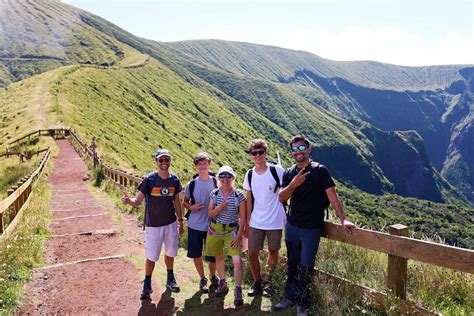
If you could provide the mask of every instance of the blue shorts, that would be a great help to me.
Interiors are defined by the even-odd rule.
[[[203,248],[205,244],[207,235],[207,231],[199,231],[188,227],[188,231],[187,246],[188,250],[187,253],[187,257],[192,258],[198,258],[202,257],[203,252]],[[213,263],[215,262],[215,257],[209,256],[205,256],[205,261]]]

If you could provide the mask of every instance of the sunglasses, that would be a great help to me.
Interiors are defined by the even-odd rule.
[[[165,163],[170,162],[170,158],[161,158],[157,160],[159,161],[158,162],[160,163],[167,162]]]
[[[261,156],[265,154],[265,150],[255,150],[257,151],[252,151],[249,153],[253,156],[261,155],[259,156]]]
[[[300,152],[298,151],[303,151],[307,150],[308,146],[306,145],[299,145],[301,146],[293,147],[291,148],[293,153]]]
[[[229,173],[225,172],[218,175],[220,176],[217,176],[221,179],[227,178],[228,179],[233,178],[233,175]]]

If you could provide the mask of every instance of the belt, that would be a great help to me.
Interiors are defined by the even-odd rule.
[[[214,223],[218,223],[222,225],[223,225],[224,229],[225,229],[226,226],[231,227],[238,227],[238,222],[226,224],[218,222],[213,218],[212,219],[211,217],[210,222]]]

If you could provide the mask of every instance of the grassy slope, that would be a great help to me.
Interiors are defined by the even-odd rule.
[[[162,43],[162,45],[174,50],[175,53],[187,59],[194,60],[202,65],[240,75],[264,78],[271,81],[279,81],[283,82],[291,78],[296,71],[306,69],[326,78],[339,77],[367,87],[387,88],[397,90],[403,90],[407,89],[414,90],[445,87],[450,83],[461,78],[457,72],[463,66],[406,67],[369,61],[351,62],[340,62],[324,59],[313,54],[301,51],[295,51],[276,47],[247,43],[216,40],[195,40],[167,43]]]
[[[115,64],[121,60],[123,52],[118,41],[105,35],[84,23],[80,23],[80,10],[56,1],[37,1],[33,3],[23,0],[2,0],[0,14],[1,27],[0,34],[2,41],[0,48],[0,82],[1,86],[62,65],[78,63],[107,64]]]
[[[141,67],[126,69],[100,69],[84,67],[75,69],[63,75],[58,82],[58,90],[57,96],[58,108],[67,125],[73,126],[89,141],[96,136],[99,148],[104,154],[107,161],[129,169],[151,170],[155,167],[151,154],[159,147],[165,147],[171,150],[175,159],[174,170],[182,170],[185,177],[187,169],[194,172],[191,161],[194,154],[199,151],[206,150],[213,156],[216,165],[227,163],[235,167],[242,172],[248,165],[247,160],[242,160],[243,150],[251,139],[257,136],[253,129],[244,121],[229,111],[219,99],[211,97],[192,87],[156,61],[151,60]]]

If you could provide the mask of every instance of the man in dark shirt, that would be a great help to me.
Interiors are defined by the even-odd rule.
[[[151,285],[151,278],[156,262],[159,258],[162,246],[164,245],[165,253],[165,263],[168,273],[166,287],[173,292],[179,292],[180,289],[176,282],[173,271],[174,259],[177,255],[178,249],[178,230],[179,228],[179,235],[183,235],[183,221],[179,193],[182,189],[178,177],[168,171],[172,157],[167,149],[160,149],[154,155],[159,171],[151,173],[146,177],[142,181],[138,186],[138,191],[135,197],[131,198],[124,194],[122,198],[123,203],[137,207],[146,199],[145,212],[145,253],[146,257],[145,266],[145,280],[140,299],[148,299],[153,291]],[[176,221],[180,224],[178,227]]]
[[[310,161],[309,156],[312,149],[307,139],[302,135],[296,135],[290,142],[290,147],[296,164],[286,170],[283,176],[282,187],[279,196],[280,201],[284,203],[291,198],[287,223],[285,230],[285,240],[288,258],[288,274],[285,292],[285,300],[275,305],[275,310],[283,310],[297,304],[297,315],[307,315],[310,304],[311,291],[310,289],[312,273],[317,252],[324,220],[324,212],[330,203],[336,211],[342,226],[349,230],[357,227],[352,223],[347,221],[341,204],[335,189],[335,185],[326,167],[318,163]]]

